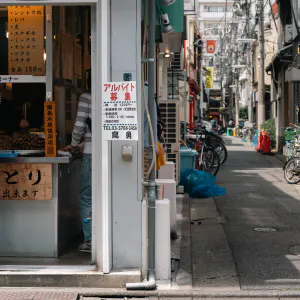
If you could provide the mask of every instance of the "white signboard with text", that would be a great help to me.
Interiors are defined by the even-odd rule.
[[[138,140],[138,128],[137,115],[136,82],[108,82],[103,85],[102,90],[102,140],[124,140],[131,141]]]

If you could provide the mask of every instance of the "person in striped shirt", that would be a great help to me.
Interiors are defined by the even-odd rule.
[[[91,118],[91,74],[89,70],[88,75],[88,92],[81,95],[79,101],[76,120],[73,128],[71,145],[67,146],[66,150],[74,153],[78,147],[83,151],[83,155],[80,174],[80,186],[79,197],[80,213],[82,221],[82,225],[84,236],[84,242],[79,246],[78,250],[82,252],[91,252],[91,222],[86,223],[83,221],[91,216],[92,208],[92,183],[91,185],[92,177],[91,171],[92,155],[92,147]]]

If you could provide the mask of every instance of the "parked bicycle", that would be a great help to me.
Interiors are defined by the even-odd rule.
[[[300,126],[291,123],[290,124],[294,129],[296,133],[295,136],[294,140],[290,141],[292,146],[290,149],[292,151],[284,151],[284,155],[288,157],[290,157],[285,164],[283,168],[284,172],[284,176],[287,182],[291,184],[296,184],[300,182],[300,134],[296,132],[300,130]],[[283,149],[287,149],[289,148],[285,148]]]
[[[205,140],[206,144],[212,147],[215,152],[219,155],[220,160],[220,164],[224,164],[226,161],[228,157],[227,149],[223,140],[220,136],[212,132],[208,131],[207,130],[204,126],[202,126],[196,131],[189,131],[192,133],[200,135],[204,135],[206,136]]]

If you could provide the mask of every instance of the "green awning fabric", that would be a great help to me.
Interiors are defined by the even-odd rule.
[[[156,42],[162,42],[162,34],[163,26],[161,23],[161,17],[162,13],[167,13],[170,21],[170,25],[174,28],[174,32],[183,32],[184,28],[184,0],[176,0],[173,4],[164,6],[161,0],[156,0],[156,23],[155,21],[156,29]],[[145,20],[146,8],[146,0],[142,0],[142,12],[143,20]]]
[[[160,15],[163,13],[169,14],[168,15],[170,23],[174,30],[174,32],[183,32],[184,28],[184,4],[183,0],[176,0],[173,4],[165,6],[163,6],[161,0],[157,0],[158,7]]]

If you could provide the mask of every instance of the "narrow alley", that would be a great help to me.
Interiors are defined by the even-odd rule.
[[[275,156],[266,156],[254,151],[253,146],[248,146],[237,138],[226,138],[229,159],[222,167],[217,179],[218,184],[227,189],[227,195],[210,199],[192,199],[191,204],[191,219],[193,270],[193,288],[202,290],[206,288],[228,290],[297,290],[300,286],[300,256],[294,255],[300,252],[300,229],[300,194],[296,186],[287,184],[283,177],[282,162]],[[195,211],[200,212],[200,216],[192,218]]]

